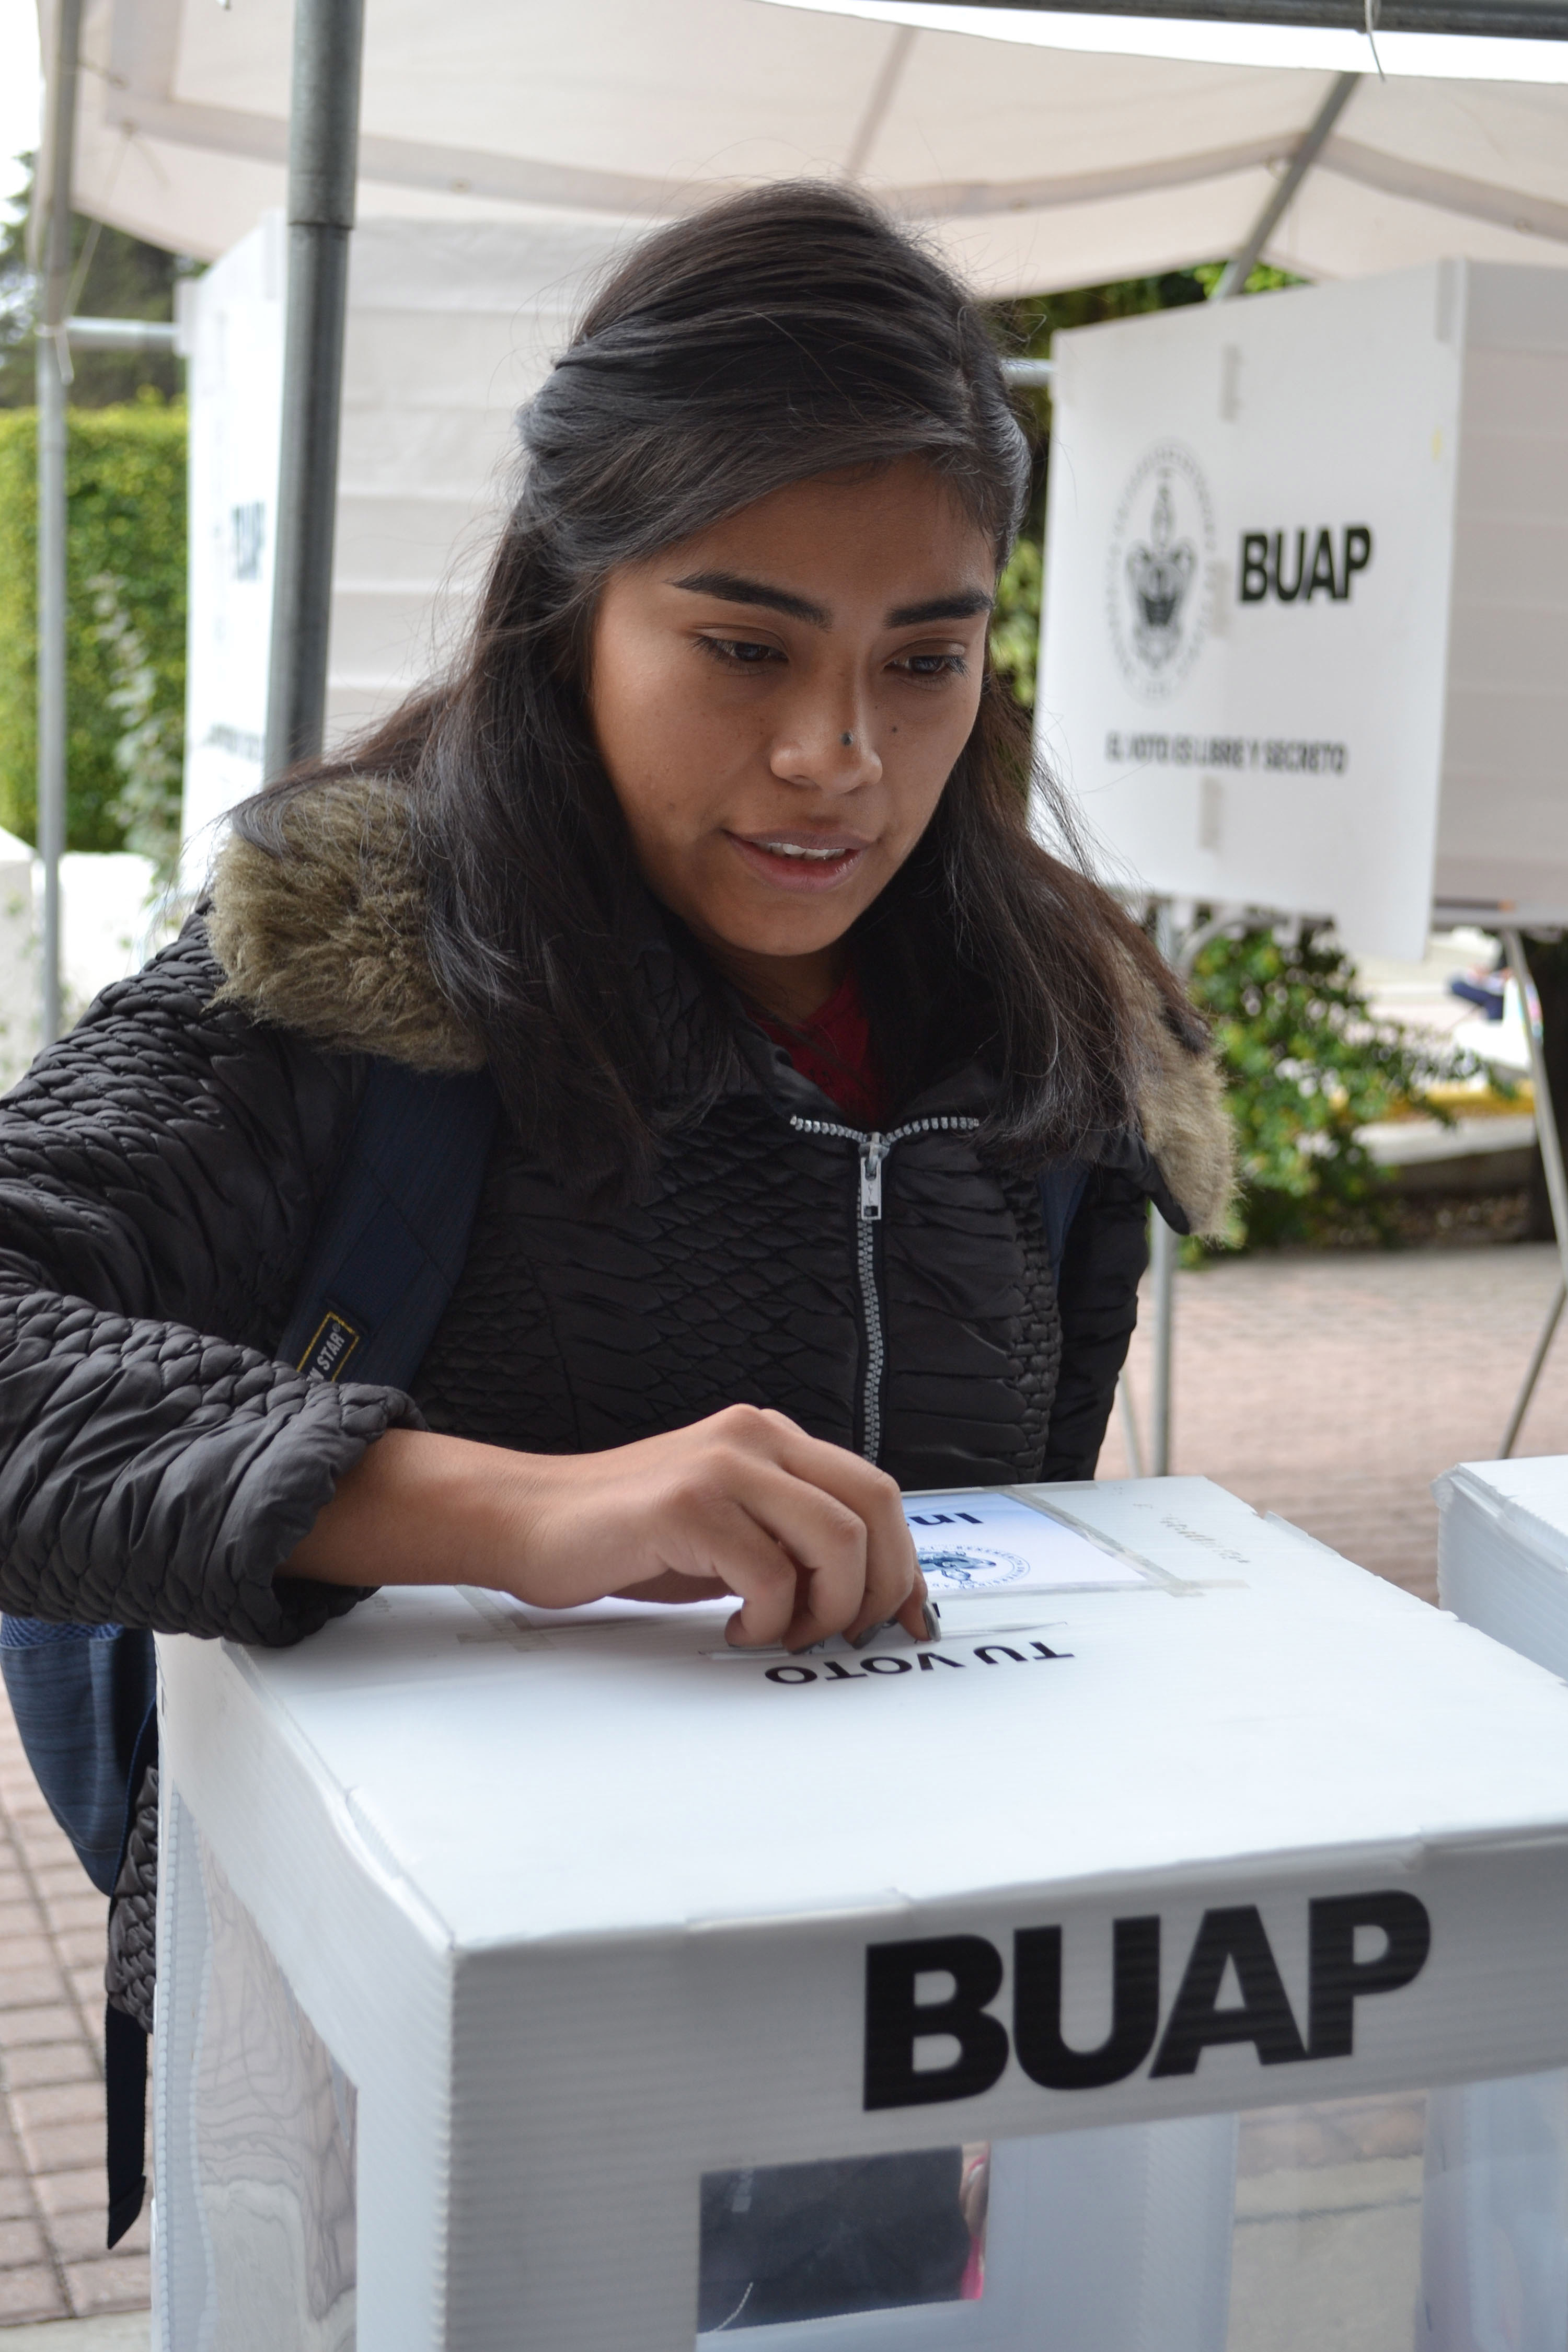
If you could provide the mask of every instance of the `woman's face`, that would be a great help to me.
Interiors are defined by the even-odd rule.
[[[778,491],[650,561],[613,572],[601,596],[593,642],[589,705],[596,740],[647,882],[753,999],[787,1019],[804,1019],[829,996],[845,969],[845,935],[918,843],[976,718],[995,568],[990,543],[926,464],[910,458],[867,478],[819,477]]]

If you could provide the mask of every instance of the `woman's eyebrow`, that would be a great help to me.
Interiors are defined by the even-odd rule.
[[[822,629],[831,626],[833,617],[829,608],[770,583],[719,571],[709,571],[688,575],[670,583],[685,592],[713,596],[723,601],[768,609]],[[994,600],[984,590],[973,588],[891,609],[886,616],[886,625],[893,628],[971,618],[992,611]]]
[[[673,582],[673,586],[690,593],[709,595],[731,603],[765,608],[824,629],[831,625],[832,615],[828,608],[781,588],[739,575],[715,571],[691,574]]]
[[[941,621],[967,619],[992,611],[994,599],[984,591],[975,588],[893,609],[887,615],[887,626],[896,628]]]

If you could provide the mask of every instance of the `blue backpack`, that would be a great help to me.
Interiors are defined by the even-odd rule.
[[[413,1381],[464,1265],[497,1108],[489,1076],[426,1076],[375,1060],[277,1354],[303,1370],[405,1388]],[[125,1862],[137,1795],[157,1752],[153,1637],[143,1629],[59,1623],[6,1614],[0,1618],[0,1666],[26,1756],[50,1809],[99,1892],[111,1894]],[[105,2039],[110,2247],[131,2226],[142,2206],[146,2038],[131,2016],[106,2005]]]

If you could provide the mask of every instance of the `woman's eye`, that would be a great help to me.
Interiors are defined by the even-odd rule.
[[[967,674],[967,664],[963,654],[916,654],[902,657],[892,666],[917,678],[932,679],[947,675],[962,677]]]
[[[717,638],[705,635],[697,640],[712,657],[728,666],[758,667],[784,658],[777,647],[762,642]]]

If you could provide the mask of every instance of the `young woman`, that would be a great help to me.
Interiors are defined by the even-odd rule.
[[[737,1593],[731,1640],[795,1644],[925,1618],[900,1488],[1091,1476],[1133,1318],[1148,1198],[1184,1231],[1215,1223],[1229,1181],[1223,1118],[1201,1028],[1175,981],[1107,895],[1031,837],[1025,727],[986,666],[986,617],[1026,490],[1026,449],[980,319],[961,285],[856,194],[794,184],[732,201],[647,238],[609,280],[522,421],[524,472],[460,661],[349,753],[277,782],[237,814],[204,908],[142,975],[109,991],[0,1109],[0,1603],[28,1617],[291,1643],[378,1584],[457,1580],[561,1606],[621,1590],[652,1600]],[[465,1269],[410,1391],[305,1376],[277,1349],[374,1056],[425,1071],[488,1070],[500,1108]]]

